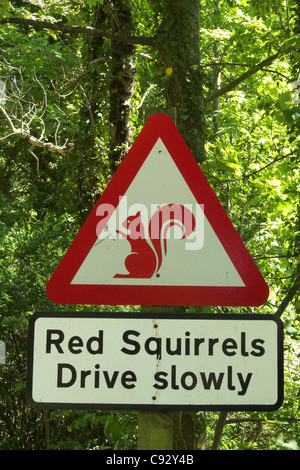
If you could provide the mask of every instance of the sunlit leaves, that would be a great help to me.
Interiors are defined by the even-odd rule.
[[[206,158],[201,167],[270,287],[270,297],[267,303],[258,309],[237,309],[250,312],[274,313],[292,286],[299,266],[300,231],[299,110],[298,95],[293,85],[299,78],[296,73],[299,60],[299,34],[294,1],[270,0],[201,0],[201,66],[194,61],[186,66],[185,57],[178,58],[185,71],[180,76],[190,87],[189,101],[198,100],[200,87],[195,86],[195,78],[201,71],[201,82],[206,96],[210,96],[214,90],[233,81],[248,69],[280,50],[282,54],[269,66],[262,69],[205,108],[206,128]],[[2,325],[6,332],[25,326],[20,314],[34,308],[68,308],[49,305],[45,293],[45,284],[79,227],[108,182],[109,103],[108,86],[111,76],[112,59],[109,40],[104,40],[102,48],[93,50],[90,37],[65,35],[13,25],[3,25],[1,32],[2,49],[0,75],[7,85],[7,109],[12,112],[22,91],[23,118],[30,108],[40,107],[47,94],[47,103],[31,122],[34,132],[42,133],[44,123],[47,137],[63,142],[67,139],[76,143],[75,152],[67,156],[54,156],[42,151],[34,157],[29,151],[29,146],[14,139],[10,134],[1,142],[0,159],[1,196],[0,201],[0,264],[1,314],[5,319]],[[131,0],[134,34],[152,36],[162,29],[173,33],[170,41],[163,40],[157,49],[138,45],[132,60],[135,70],[135,89],[132,97],[129,123],[135,139],[144,122],[146,108],[156,109],[165,106],[171,80],[176,79],[183,122],[190,121],[187,106],[182,106],[182,85],[167,48],[181,48],[181,39],[186,37],[187,27],[174,32],[177,17],[164,18],[170,1]],[[295,439],[289,424],[282,434],[271,426],[283,425],[282,417],[298,413],[297,394],[299,390],[299,299],[298,294],[288,305],[282,317],[285,326],[286,398],[282,409],[275,415],[259,414],[263,426],[268,421],[270,439],[261,440],[262,428],[256,429],[252,424],[226,427],[223,449],[270,448],[296,449],[299,444]],[[50,417],[52,448],[134,448],[136,423],[132,415],[76,412],[52,412]],[[61,21],[68,25],[81,24],[93,26],[96,14],[106,8],[105,28],[118,20],[112,2],[91,0],[37,0],[29,2],[11,2],[9,14],[54,22]],[[1,437],[1,446],[44,446],[44,416],[34,415],[34,433],[28,410],[22,401],[22,407],[26,412],[22,419],[13,414],[15,408],[5,404],[6,422],[17,423],[10,432],[6,425]],[[8,129],[3,118],[0,122],[1,138]],[[21,379],[19,388],[10,387],[19,395],[23,392]],[[18,370],[14,368],[13,380],[19,383]],[[91,113],[94,102],[97,109],[93,121]],[[190,8],[190,1],[181,2],[184,9]],[[34,435],[34,441],[26,442],[26,435]],[[93,60],[99,60],[96,67],[90,67]],[[0,5],[7,7],[9,2],[5,1]]]

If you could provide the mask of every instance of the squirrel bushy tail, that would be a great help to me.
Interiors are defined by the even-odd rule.
[[[182,230],[183,234],[181,240],[187,237],[195,230],[195,218],[191,211],[185,206],[177,204],[167,204],[160,207],[152,216],[149,225],[149,236],[157,256],[157,263],[156,272],[160,269],[163,258],[167,253],[167,240],[168,230],[173,226],[179,226]]]

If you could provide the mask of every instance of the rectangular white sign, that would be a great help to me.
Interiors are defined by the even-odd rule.
[[[27,395],[30,402],[37,408],[64,409],[103,409],[188,410],[275,410],[281,406],[283,399],[283,332],[282,323],[278,317],[271,315],[249,314],[153,314],[81,313],[36,313],[30,320]]]

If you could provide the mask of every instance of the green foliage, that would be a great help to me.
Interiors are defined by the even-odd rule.
[[[283,406],[274,413],[230,413],[223,433],[220,450],[269,449],[300,450],[299,420],[300,294],[289,295],[299,272],[300,220],[299,126],[300,112],[293,85],[299,78],[299,12],[295,1],[202,0],[201,5],[200,42],[201,64],[186,59],[199,50],[192,40],[186,47],[189,24],[186,19],[194,2],[180,2],[183,14],[171,8],[176,2],[157,0],[131,0],[133,30],[123,32],[148,37],[156,36],[159,48],[138,45],[130,58],[136,86],[130,99],[130,125],[134,139],[144,123],[146,108],[162,108],[171,102],[170,95],[175,96],[184,138],[188,133],[192,112],[206,121],[205,160],[201,167],[270,286],[270,300],[259,308],[210,308],[210,311],[275,313],[284,299],[289,298],[281,317],[285,328],[285,398]],[[27,141],[14,135],[4,114],[0,114],[0,337],[7,345],[7,363],[0,366],[0,449],[76,449],[137,449],[137,413],[72,410],[42,412],[32,409],[25,397],[28,317],[36,310],[69,310],[69,306],[52,305],[45,295],[46,283],[110,178],[111,100],[112,58],[115,51],[110,40],[82,35],[61,34],[50,30],[8,23],[1,26],[0,78],[6,85],[5,109],[16,127],[24,127],[36,138],[62,145],[67,141],[75,144],[72,152],[61,154],[31,147]],[[28,2],[3,0],[0,4],[0,15],[74,25],[93,26],[121,30],[114,0],[65,0],[57,3],[49,0]],[[202,98],[209,98],[215,90],[231,83],[246,71],[280,51],[278,58],[241,82],[230,91],[202,107]],[[211,446],[218,417],[217,413],[206,413],[207,449]],[[78,310],[133,311],[132,306],[74,306]]]
[[[53,450],[122,450],[134,449],[136,446],[136,433],[137,419],[136,414],[109,412],[91,412],[78,410],[74,411],[66,410],[60,411],[51,411],[47,417],[48,426],[51,433],[57,438],[49,444],[49,448]]]

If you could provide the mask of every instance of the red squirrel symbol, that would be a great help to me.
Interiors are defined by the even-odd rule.
[[[179,226],[183,232],[182,240],[187,237],[195,230],[195,219],[193,214],[187,207],[177,204],[168,204],[159,208],[153,215],[149,223],[148,231],[152,246],[146,239],[144,226],[141,217],[141,212],[137,212],[135,215],[127,217],[122,224],[127,231],[127,233],[117,230],[122,237],[129,241],[131,248],[131,253],[125,258],[125,264],[128,274],[116,274],[114,278],[150,278],[159,271],[164,257],[167,253],[167,233],[170,228],[175,225]]]

